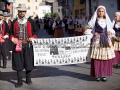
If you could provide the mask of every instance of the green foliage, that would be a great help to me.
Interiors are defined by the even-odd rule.
[[[51,18],[51,17],[55,17],[59,15],[56,11],[55,13],[45,13],[44,17]]]

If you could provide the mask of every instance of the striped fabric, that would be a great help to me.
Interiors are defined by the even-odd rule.
[[[102,60],[98,60],[92,59],[91,62],[91,71],[90,72],[91,76],[95,77],[108,76],[112,76],[112,64],[113,60],[105,60],[107,61]]]
[[[120,64],[120,51],[115,51],[115,58],[113,60],[113,64]]]

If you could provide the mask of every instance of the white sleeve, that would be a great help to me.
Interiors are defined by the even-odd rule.
[[[84,35],[90,35],[92,39],[93,35],[92,32],[91,34],[92,30],[93,29],[87,29],[84,33]]]
[[[65,25],[62,21],[62,27],[66,26]]]
[[[52,28],[53,26],[53,30],[55,28],[56,24],[54,21]]]
[[[67,21],[67,24],[69,24],[69,18]]]

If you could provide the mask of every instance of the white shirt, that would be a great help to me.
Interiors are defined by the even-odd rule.
[[[81,19],[77,19],[76,21],[76,25],[78,21],[78,24],[82,24],[82,20]]]
[[[103,28],[105,28],[107,24],[106,23],[105,19],[98,19],[98,24]]]
[[[21,24],[25,24],[27,22],[27,18],[25,18],[22,20],[18,18],[18,22]]]
[[[120,22],[117,22],[115,25],[116,28],[120,28]]]
[[[68,19],[67,25],[68,23],[69,25],[72,20],[74,25],[74,22],[75,24],[74,19]]]
[[[55,20],[52,27],[55,28],[56,24],[56,22]],[[62,27],[66,26],[65,25],[62,21]],[[58,24],[60,21],[57,21]]]
[[[0,24],[4,23],[3,22],[3,20],[0,20]]]

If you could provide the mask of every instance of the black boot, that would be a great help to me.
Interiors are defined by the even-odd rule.
[[[26,83],[30,85],[32,84],[31,77],[31,71],[26,71]]]
[[[17,71],[17,75],[18,79],[17,83],[15,85],[16,88],[18,88],[22,86],[23,85],[22,80],[22,71]]]

